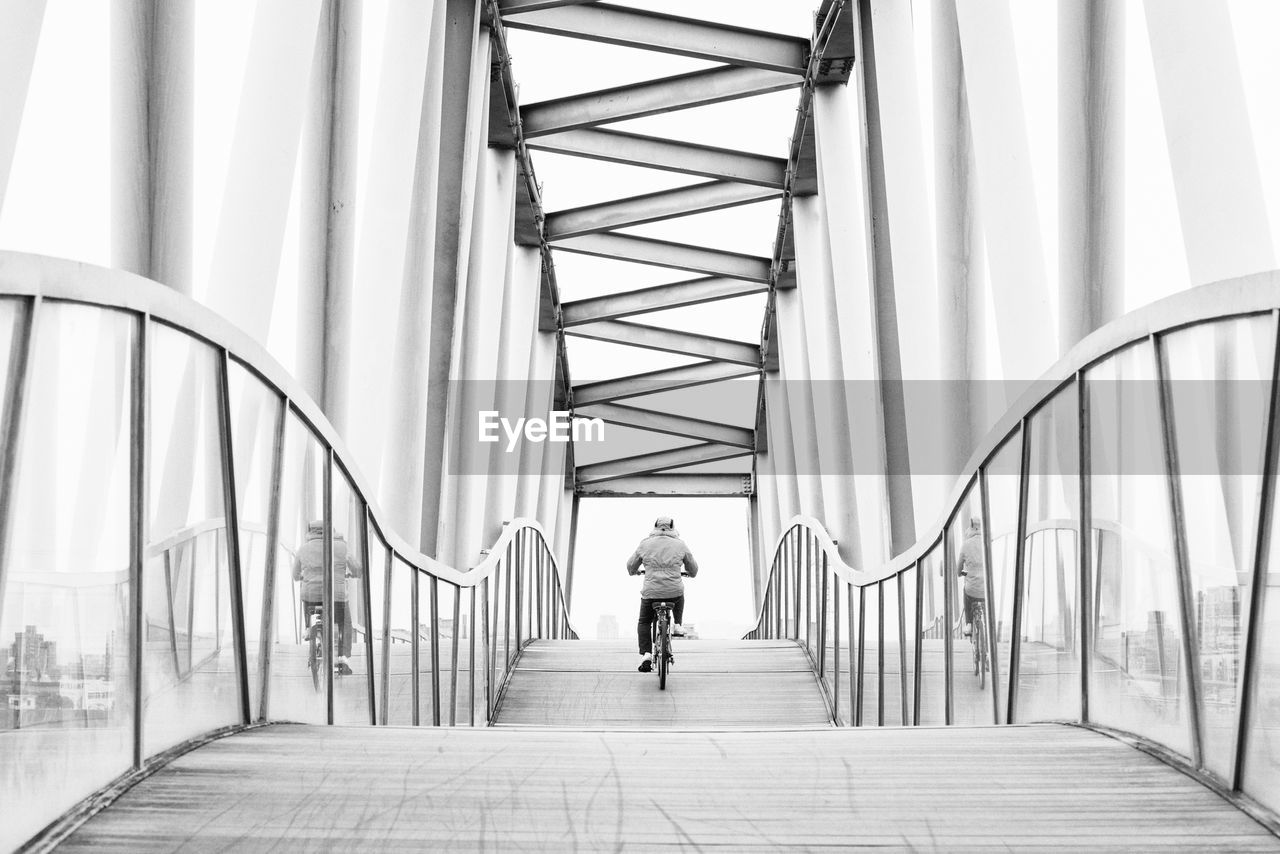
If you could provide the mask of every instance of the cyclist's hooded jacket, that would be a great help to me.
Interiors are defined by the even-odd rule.
[[[301,581],[301,597],[304,601],[319,602],[323,600],[323,522],[310,522],[308,528],[305,541],[296,552],[293,567],[293,579]],[[354,576],[359,575],[359,564],[352,559],[349,563],[348,546],[340,534],[333,539],[333,599],[337,602],[347,601],[347,572]]]
[[[673,528],[655,528],[651,534],[642,541],[627,562],[628,574],[636,575],[642,563],[645,570],[645,578],[640,596],[645,599],[657,599],[681,596],[684,592],[684,585],[681,576],[681,567],[685,569],[690,577],[697,576],[698,566],[688,548]]]

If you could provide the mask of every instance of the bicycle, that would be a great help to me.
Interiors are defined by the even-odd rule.
[[[977,599],[972,606],[971,639],[973,650],[974,674],[978,679],[980,689],[985,688],[985,676],[990,666],[987,647],[988,641],[985,603]]]
[[[674,661],[672,650],[672,641],[673,635],[671,629],[674,603],[666,600],[654,601],[653,607],[655,618],[651,632],[655,669],[658,673],[660,690],[665,690],[669,668]],[[687,577],[688,573],[681,571],[681,577]],[[643,569],[637,574],[644,575]]]
[[[323,645],[322,606],[314,606],[311,611],[307,628],[304,637],[308,644],[308,658],[307,663],[310,670],[313,682],[313,687],[316,692],[321,691],[321,664],[323,660]]]

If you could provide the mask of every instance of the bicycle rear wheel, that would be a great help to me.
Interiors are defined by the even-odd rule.
[[[655,651],[655,655],[659,678],[660,690],[665,690],[668,669],[669,649],[669,628],[664,622],[660,626],[658,633],[657,647]]]
[[[308,662],[312,677],[314,690],[318,692],[321,688],[320,671],[321,658],[320,651],[320,642],[319,633],[313,632],[310,639],[309,646],[309,653]]]
[[[988,665],[986,652],[987,636],[986,619],[984,609],[980,609],[975,612],[972,628],[974,635],[974,647],[975,673],[978,677],[980,690],[985,687],[985,678]]]

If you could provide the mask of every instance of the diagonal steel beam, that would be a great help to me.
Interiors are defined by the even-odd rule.
[[[581,157],[782,189],[785,184],[787,161],[781,158],[601,128],[582,128],[533,138],[527,141],[527,148]]]
[[[757,367],[761,366],[761,355],[759,346],[755,344],[623,321],[601,321],[596,323],[566,329],[564,334],[573,336],[680,354]]]
[[[748,497],[753,494],[753,483],[751,474],[717,473],[670,473],[629,476],[592,484],[577,484],[576,493],[584,497],[625,497],[648,496],[679,497]]]
[[[512,15],[566,6],[578,5],[597,2],[595,0],[499,0],[498,7],[504,18],[504,24],[506,24],[505,15]]]
[[[573,386],[573,403],[578,407],[641,396],[745,377],[758,373],[758,368],[729,363],[708,362],[648,372],[614,379],[584,383]]]
[[[754,431],[748,428],[631,406],[605,402],[587,408],[579,407],[574,412],[589,418],[599,418],[608,423],[649,431],[749,449],[754,449]]]
[[[576,470],[576,482],[583,485],[636,475],[653,473],[669,469],[701,464],[748,455],[752,453],[748,450],[709,443],[700,443],[673,449],[579,466]]]
[[[666,14],[599,3],[587,5],[572,5],[527,12],[503,20],[507,27],[655,51],[743,66],[762,68],[803,75],[808,57],[809,41],[805,39]]]
[[[602,297],[567,302],[562,305],[562,323],[567,327],[604,320],[610,320],[633,315],[738,297],[767,291],[767,284],[717,277],[705,277],[619,293]]]
[[[549,213],[545,222],[547,237],[552,240],[604,231],[781,198],[782,190],[735,183],[715,181],[640,195],[582,207]]]
[[[521,108],[523,132],[526,138],[567,130],[635,118],[778,91],[798,86],[803,81],[794,75],[762,69],[728,66],[705,70],[530,104]]]
[[[770,280],[771,262],[766,258],[647,238],[609,233],[601,233],[561,239],[554,242],[553,248],[583,254],[682,270],[716,276],[766,283]]]

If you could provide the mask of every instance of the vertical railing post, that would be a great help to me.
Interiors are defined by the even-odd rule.
[[[832,689],[833,711],[836,725],[841,726],[840,705],[840,666],[841,662],[840,651],[840,596],[842,581],[833,574],[831,627],[833,639],[833,685]],[[824,552],[823,559],[824,570],[828,559]]]
[[[818,549],[818,564],[816,575],[820,580],[818,587],[819,598],[818,613],[818,667],[819,677],[825,679],[826,673],[826,640],[828,635],[827,612],[828,581],[827,574],[827,557],[825,549]]]
[[[866,634],[865,615],[865,596],[866,587],[857,587],[857,620],[856,639],[851,634],[851,643],[856,641],[857,649],[856,657],[852,660],[857,664],[857,672],[853,682],[856,687],[853,706],[854,725],[859,727],[863,725],[865,662],[865,638]]]
[[[1078,446],[1078,473],[1080,516],[1077,538],[1079,631],[1078,636],[1080,671],[1080,713],[1082,722],[1089,722],[1089,695],[1091,660],[1090,656],[1092,607],[1092,528],[1091,485],[1092,477],[1090,409],[1084,371],[1076,371]]]
[[[468,665],[468,681],[469,697],[468,720],[470,726],[475,726],[475,694],[476,682],[475,678],[476,668],[476,619],[477,589],[474,585],[470,587],[470,603],[468,623],[469,656]],[[462,592],[459,588],[459,598]]]
[[[324,537],[322,550],[324,571],[322,584],[323,594],[324,619],[322,623],[322,636],[325,650],[324,655],[326,711],[326,724],[334,725],[334,703],[333,662],[335,658],[335,641],[333,627],[336,617],[336,611],[333,596],[333,573],[334,569],[333,528],[334,519],[333,508],[333,448],[324,445],[322,477],[322,513]]]
[[[261,683],[261,695],[258,719],[266,719],[269,708],[275,611],[275,577],[278,564],[278,545],[280,536],[282,509],[284,456],[288,402],[285,397],[277,397],[276,419],[273,431],[271,476],[264,567],[262,621],[260,629],[259,676]]]
[[[912,716],[912,724],[918,726],[920,722],[921,702],[921,693],[923,682],[922,668],[923,656],[923,611],[925,560],[920,558],[914,565],[916,594],[914,629],[915,634],[914,643],[914,689]]]
[[[878,620],[876,628],[878,641],[877,656],[878,669],[877,712],[877,726],[884,726],[885,694],[885,615],[884,580],[875,584],[878,605],[877,610]]]
[[[144,758],[143,731],[144,687],[143,682],[143,647],[145,550],[149,536],[149,511],[147,465],[150,453],[150,441],[148,371],[150,357],[151,323],[149,315],[142,314],[138,316],[137,341],[132,369],[130,407],[131,411],[130,500],[130,540],[131,624],[130,665],[134,676],[132,720],[133,766],[140,769]]]
[[[954,606],[953,599],[954,591],[951,579],[953,568],[953,552],[951,528],[957,517],[953,516],[947,522],[943,529],[943,563],[940,576],[944,597],[944,629],[943,633],[944,663],[944,724],[950,726],[953,722],[953,698],[952,694],[953,680],[953,635]]]
[[[460,587],[455,587],[453,597],[452,630],[450,664],[450,689],[449,714],[449,726],[456,726],[457,719],[458,664],[459,660],[460,632],[461,615],[460,610],[462,591]]]
[[[994,577],[994,568],[991,549],[992,527],[987,462],[979,467],[978,480],[983,533],[982,540],[983,551],[986,606],[988,643],[988,656],[990,667],[993,723],[999,725],[1001,721],[999,697],[1000,675],[998,661],[999,657],[997,643],[998,637]]]
[[[229,375],[229,353],[223,348],[219,355],[217,369],[217,413],[223,476],[222,480],[227,544],[228,576],[230,591],[234,652],[238,676],[237,682],[242,723],[248,724],[251,720],[246,632],[244,622],[244,607],[240,532],[238,516],[238,497],[230,408]]]
[[[1020,463],[1018,487],[1019,491],[1015,540],[1015,563],[1011,636],[1010,665],[1007,680],[1008,684],[1006,722],[1013,725],[1016,721],[1018,682],[1020,672],[1021,634],[1023,619],[1026,579],[1026,542],[1028,525],[1031,437],[1031,421],[1029,415],[1020,421]]]
[[[30,387],[34,361],[33,347],[42,298],[38,295],[31,297],[25,311],[20,313],[20,320],[11,340],[8,373],[3,411],[0,415],[0,500],[0,615],[3,611],[10,556],[10,532],[16,505],[13,499],[23,438],[22,426],[27,392]]]
[[[1152,334],[1149,338],[1156,371],[1158,403],[1169,509],[1179,596],[1182,644],[1187,676],[1186,680],[1192,739],[1192,760],[1195,767],[1203,767],[1203,734],[1200,710],[1201,686],[1201,668],[1199,658],[1199,633],[1196,625],[1194,600],[1178,452],[1170,386],[1165,367],[1161,337]]]
[[[518,530],[515,535],[516,547],[515,600],[515,647],[517,654],[522,647],[523,636],[522,623],[522,599],[526,561],[524,534],[523,530]]]
[[[391,644],[390,623],[392,579],[392,568],[394,560],[394,552],[385,547],[382,573],[384,577],[383,599],[380,604],[381,620],[381,632],[382,666],[379,673],[380,684],[378,710],[379,724],[386,725],[389,719],[389,688],[391,664]]]
[[[421,689],[420,668],[421,664],[420,635],[421,616],[420,611],[420,573],[416,568],[406,564],[409,570],[410,604],[410,614],[412,623],[410,635],[411,647],[411,666],[412,712],[411,721],[413,726],[421,726],[421,712],[420,693]]]
[[[899,652],[900,688],[901,700],[900,704],[901,714],[901,725],[907,725],[909,712],[909,694],[907,684],[908,673],[906,655],[905,592],[903,582],[904,573],[900,571],[896,577],[898,594],[896,598],[897,602],[899,637]]]
[[[1233,790],[1242,791],[1246,765],[1249,759],[1248,745],[1252,706],[1257,690],[1255,681],[1260,670],[1258,663],[1263,648],[1266,584],[1274,525],[1277,471],[1280,467],[1280,441],[1276,437],[1280,424],[1280,311],[1272,311],[1272,355],[1268,405],[1263,436],[1263,465],[1258,497],[1258,515],[1252,547],[1251,594],[1242,634],[1244,639],[1240,681],[1237,695],[1235,752],[1230,783]]]
[[[441,700],[440,659],[438,647],[439,633],[439,620],[440,614],[438,580],[435,576],[428,576],[430,609],[430,628],[432,699],[432,726],[441,726]]]
[[[378,715],[378,693],[375,689],[376,670],[373,651],[374,625],[372,620],[371,585],[371,559],[372,551],[370,541],[370,513],[368,504],[360,497],[363,511],[360,515],[362,523],[361,544],[361,566],[365,569],[361,574],[362,601],[364,606],[363,618],[366,628],[365,656],[366,660],[366,683],[371,725],[377,725]]]

